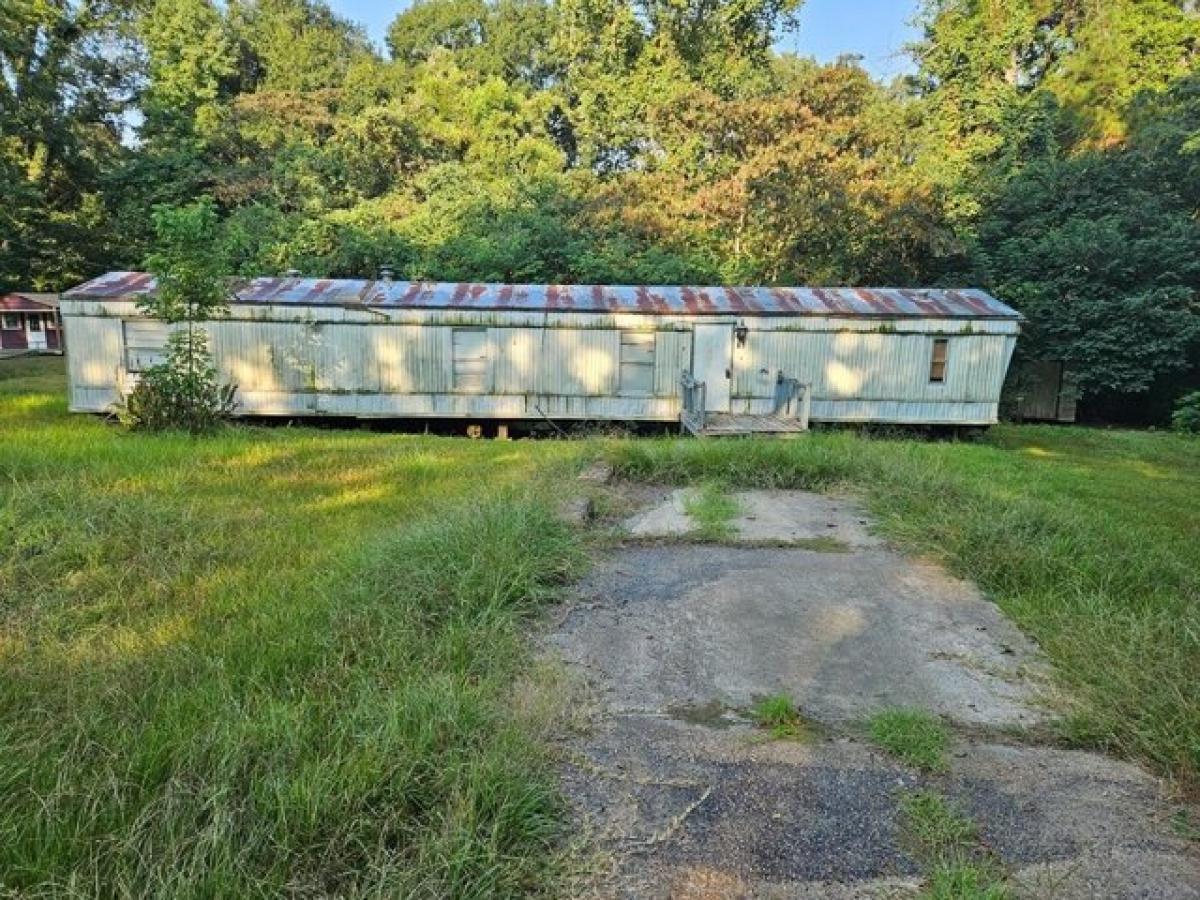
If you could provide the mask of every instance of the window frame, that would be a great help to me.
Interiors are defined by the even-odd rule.
[[[642,329],[621,329],[619,333],[618,362],[618,393],[623,396],[650,397],[655,396],[655,376],[657,357],[657,331]]]
[[[8,331],[23,331],[24,327],[21,314],[7,312],[0,315],[0,329]]]
[[[149,340],[149,335],[144,332],[152,326],[151,320],[139,319],[122,319],[123,360],[126,372],[139,375],[147,369],[166,362],[170,339],[171,327],[165,323],[153,323],[162,325],[162,335],[155,335],[155,340]]]
[[[451,364],[452,392],[471,395],[484,395],[490,392],[489,368],[490,364],[489,329],[485,326],[451,326]],[[468,356],[459,354],[459,336],[467,334],[478,335],[480,339],[480,349],[477,355]],[[467,376],[463,369],[469,368],[473,369],[478,368],[478,373]]]
[[[946,337],[934,337],[931,343],[928,382],[935,385],[943,385],[947,383],[949,371],[950,353],[950,340]]]

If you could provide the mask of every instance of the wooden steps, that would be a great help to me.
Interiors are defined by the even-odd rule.
[[[704,418],[702,427],[687,419],[683,420],[684,427],[691,433],[698,437],[768,436],[786,438],[793,438],[806,432],[807,428],[802,420],[794,416],[717,413],[708,413]]]

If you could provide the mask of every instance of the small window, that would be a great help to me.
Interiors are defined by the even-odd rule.
[[[946,379],[949,339],[939,338],[933,340],[929,379],[931,383],[944,383]]]
[[[621,394],[648,395],[653,394],[654,384],[654,374],[655,332],[623,331],[620,338],[620,390]]]
[[[3,314],[2,327],[6,330],[20,330],[22,326],[20,316],[13,314]]]
[[[453,333],[453,357],[454,389],[459,392],[474,393],[484,393],[486,386],[488,360],[487,355],[487,328],[454,328]]]
[[[39,333],[43,331],[43,321],[41,315],[34,315],[28,316],[28,329],[30,332]]]
[[[126,370],[131,373],[141,372],[150,367],[165,362],[170,327],[164,322],[152,320],[124,321],[124,330],[126,361]]]

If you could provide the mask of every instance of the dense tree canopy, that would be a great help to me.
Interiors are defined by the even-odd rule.
[[[800,0],[418,0],[396,15],[383,52],[318,0],[8,0],[0,8],[0,288],[60,288],[109,268],[141,266],[155,245],[150,211],[212,197],[219,252],[231,272],[371,275],[381,264],[419,278],[633,282],[980,284],[1019,307],[1031,319],[1022,354],[1067,359],[1093,403],[1181,393],[1200,356],[1200,13],[1194,0],[924,0],[914,76],[882,86],[849,59],[825,66],[774,51],[775,38],[795,25]]]

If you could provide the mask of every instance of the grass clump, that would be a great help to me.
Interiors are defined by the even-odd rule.
[[[931,790],[908,792],[901,797],[900,808],[907,833],[916,843],[920,855],[935,859],[951,858],[965,854],[975,848],[978,838],[978,830],[976,825],[952,806],[941,794]]]
[[[927,868],[927,884],[924,896],[932,900],[1004,900],[1011,896],[995,860],[980,844],[977,826],[934,790],[908,792],[900,797],[900,808],[904,830],[914,852]]]
[[[692,535],[704,541],[720,541],[730,539],[734,534],[732,523],[740,511],[739,504],[719,481],[706,481],[696,489],[688,491],[684,500],[684,510],[695,524]]]
[[[757,725],[768,732],[775,739],[799,739],[806,736],[805,723],[791,698],[785,695],[774,695],[758,700],[751,709],[751,716]]]
[[[999,878],[991,865],[962,860],[938,864],[928,873],[928,885],[923,895],[930,900],[1010,900],[1014,895],[1010,888]]]
[[[879,712],[870,719],[869,726],[872,739],[881,747],[907,764],[928,772],[940,772],[946,769],[945,752],[949,742],[949,736],[944,726],[938,719],[926,712],[914,709],[893,709]]]

